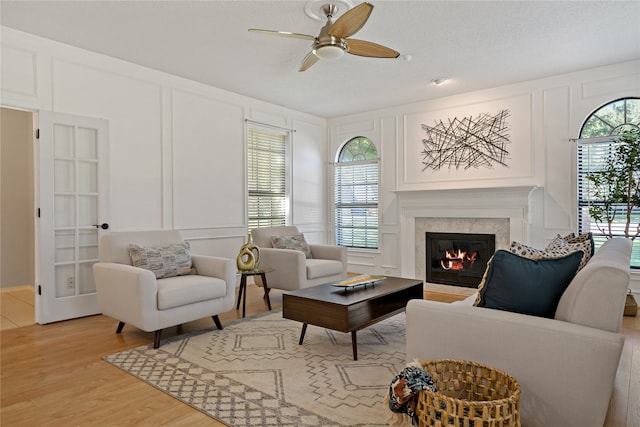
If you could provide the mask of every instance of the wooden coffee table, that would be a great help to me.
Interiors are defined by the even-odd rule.
[[[392,277],[387,277],[373,284],[361,285],[347,289],[334,286],[335,282],[283,293],[283,318],[299,321],[303,323],[299,344],[302,344],[306,330],[308,324],[346,333],[351,332],[352,339],[353,359],[357,361],[357,344],[356,331],[367,327],[403,311],[409,299],[423,299],[423,284],[421,280]]]

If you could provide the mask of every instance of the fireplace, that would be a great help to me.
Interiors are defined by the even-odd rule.
[[[487,263],[495,251],[495,234],[457,233],[444,233],[426,232],[426,281],[430,283],[437,283],[475,288],[478,286],[486,269]]]

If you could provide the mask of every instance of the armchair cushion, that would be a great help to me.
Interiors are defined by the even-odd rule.
[[[226,283],[224,279],[195,275],[185,277],[172,277],[158,280],[157,285],[157,302],[159,310],[165,310],[171,308],[224,297],[226,293]]]
[[[310,248],[305,239],[303,234],[298,234],[291,236],[271,236],[272,247],[279,249],[289,249],[302,251],[307,259],[313,258]]]
[[[306,263],[306,272],[308,280],[339,274],[337,275],[341,274],[344,268],[342,262],[336,260],[318,259],[308,259]]]
[[[498,250],[489,262],[484,276],[479,288],[477,306],[515,312],[525,314],[553,318],[559,301],[563,293],[575,275],[582,258],[583,252],[576,252],[560,258],[534,260],[522,257],[503,250]]]
[[[152,247],[146,247],[133,243],[129,244],[129,251],[133,266],[150,270],[155,274],[156,279],[160,279],[192,274],[196,274],[195,269],[193,270],[190,252],[190,245],[186,242],[183,243]]]

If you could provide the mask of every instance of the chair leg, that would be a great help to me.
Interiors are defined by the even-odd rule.
[[[158,349],[160,345],[161,334],[162,330],[160,329],[155,331],[154,345],[153,347],[154,349]]]
[[[116,334],[120,334],[122,332],[124,325],[125,327],[125,322],[120,321],[116,330]]]
[[[213,315],[212,318],[216,326],[219,330],[222,330],[223,328],[222,324],[218,316],[219,315]]]

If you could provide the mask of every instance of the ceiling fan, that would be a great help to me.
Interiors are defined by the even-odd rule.
[[[313,65],[320,59],[336,59],[347,53],[360,56],[378,58],[396,58],[400,55],[397,51],[372,42],[348,38],[364,27],[373,9],[373,5],[365,2],[346,12],[333,23],[332,18],[338,11],[338,6],[334,4],[324,4],[321,9],[327,20],[326,24],[322,27],[318,36],[314,36],[296,33],[261,29],[249,29],[249,31],[265,34],[303,39],[313,41],[312,50],[306,55],[301,64],[299,71],[305,71]]]

